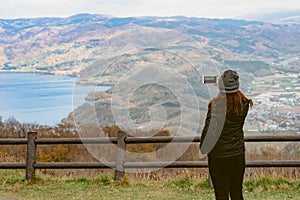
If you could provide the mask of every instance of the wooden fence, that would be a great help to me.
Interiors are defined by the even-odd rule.
[[[76,169],[99,168],[106,169],[111,168],[115,169],[115,179],[120,180],[124,174],[126,168],[201,168],[208,167],[207,161],[185,161],[163,162],[126,162],[126,145],[129,144],[158,143],[182,143],[191,142],[200,143],[200,136],[178,136],[174,137],[170,136],[150,137],[127,137],[127,133],[119,130],[118,137],[82,138],[38,138],[36,132],[29,132],[27,138],[0,138],[0,145],[27,145],[27,152],[26,163],[12,163],[4,162],[0,163],[0,169],[26,169],[26,179],[31,179],[35,174],[35,169]],[[55,144],[116,144],[118,148],[117,148],[116,162],[37,162],[37,145],[52,145]],[[246,167],[300,167],[300,160],[256,160],[254,161],[246,161]],[[300,135],[284,135],[278,136],[245,136],[245,142],[300,142]]]

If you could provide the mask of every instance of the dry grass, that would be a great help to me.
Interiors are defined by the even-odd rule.
[[[144,180],[136,179],[130,175],[125,176],[120,182],[115,182],[112,175],[107,173],[103,173],[91,178],[79,177],[73,178],[64,176],[60,177],[47,175],[38,174],[34,180],[30,181],[24,181],[24,170],[0,170],[0,192],[2,198],[27,200],[28,199],[38,200],[49,199],[57,200],[64,199],[112,199],[116,200],[121,199],[151,199],[155,200],[184,199],[204,199],[202,200],[214,199],[213,190],[208,187],[207,177],[191,178],[193,173],[186,169],[181,177],[156,180]],[[251,179],[247,178],[244,183],[244,193],[245,199],[265,200],[266,199],[299,199],[300,195],[300,184],[299,179],[288,179],[280,177],[274,178],[264,176]]]

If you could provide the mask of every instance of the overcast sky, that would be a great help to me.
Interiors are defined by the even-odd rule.
[[[232,18],[252,14],[270,13],[280,11],[294,9],[300,9],[300,0],[0,0],[0,18],[13,18],[36,17],[65,17],[80,13],[102,14],[106,14],[120,17],[131,16],[170,16],[179,15],[199,17],[220,18]]]

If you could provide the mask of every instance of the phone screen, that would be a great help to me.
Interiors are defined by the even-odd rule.
[[[203,82],[204,84],[213,83],[217,83],[217,76],[203,76]]]

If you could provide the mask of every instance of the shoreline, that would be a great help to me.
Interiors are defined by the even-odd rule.
[[[42,74],[46,75],[63,76],[77,78],[81,77],[80,76],[78,73],[74,72],[70,73],[71,72],[61,71],[56,71],[38,70],[4,70],[0,69],[0,73],[29,73]],[[108,86],[112,87],[114,85],[107,83],[100,84],[87,81],[77,80],[76,83],[81,85],[85,85],[102,86]]]
[[[79,77],[78,73],[74,72],[70,73],[71,72],[59,71],[55,71],[39,70],[2,70],[1,68],[0,73],[31,73],[44,74],[48,75],[63,76],[75,77]]]

